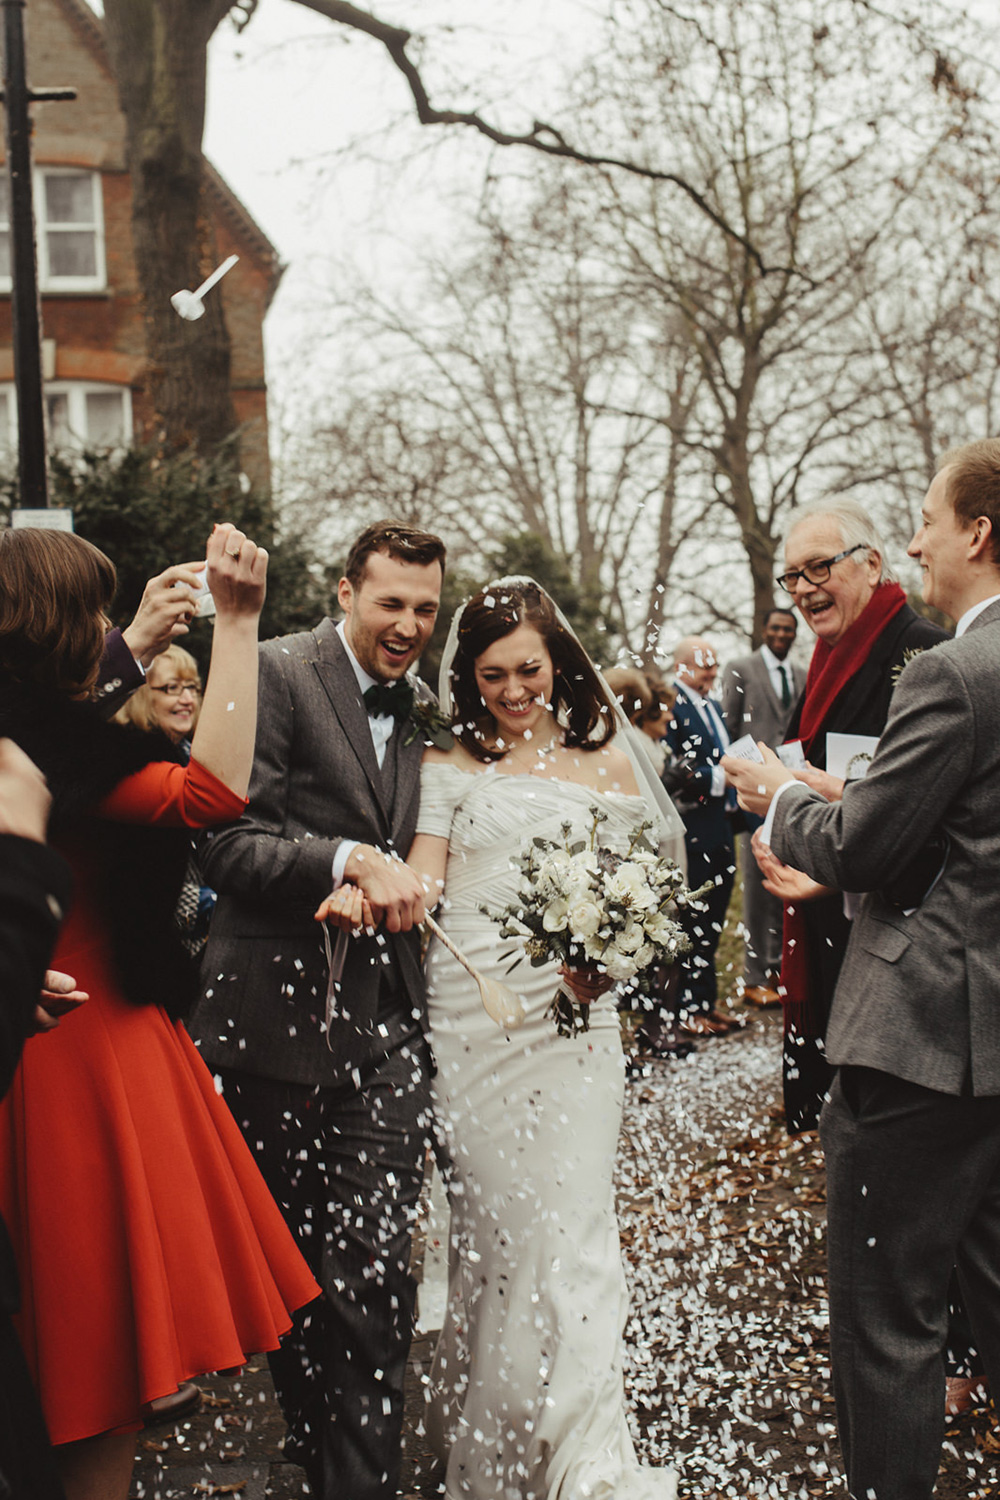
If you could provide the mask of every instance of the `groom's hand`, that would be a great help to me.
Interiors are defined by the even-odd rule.
[[[352,851],[345,864],[344,879],[358,886],[369,904],[375,926],[383,921],[388,932],[406,932],[421,924],[425,917],[425,895],[422,882],[415,872],[401,860],[390,856],[370,845],[360,843]]]

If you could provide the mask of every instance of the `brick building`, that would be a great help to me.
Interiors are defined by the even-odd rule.
[[[111,446],[144,436],[151,415],[141,391],[146,354],[138,284],[132,251],[130,179],[125,164],[125,126],[99,20],[85,0],[31,0],[25,15],[29,82],[36,87],[72,86],[78,91],[76,101],[32,104],[35,215],[43,325],[45,392],[50,446],[66,448],[74,445]],[[282,272],[276,250],[222,179],[208,168],[208,206],[219,260],[235,252],[241,259],[211,295],[222,295],[232,346],[232,396],[242,434],[242,465],[256,485],[266,486],[269,478],[262,323]],[[16,444],[16,408],[13,373],[8,192],[5,172],[0,175],[0,449]]]

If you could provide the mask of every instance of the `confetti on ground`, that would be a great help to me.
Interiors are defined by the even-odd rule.
[[[778,1026],[775,1017],[756,1017],[743,1035],[707,1044],[683,1062],[652,1065],[628,1087],[618,1166],[619,1215],[631,1297],[625,1380],[637,1445],[646,1463],[674,1462],[681,1472],[681,1495],[704,1500],[805,1500],[844,1495],[830,1374],[825,1268],[825,1184],[822,1155],[814,1134],[789,1140],[781,1123]],[[991,1416],[983,1412],[949,1428],[937,1500],[964,1500],[1000,1494]]]

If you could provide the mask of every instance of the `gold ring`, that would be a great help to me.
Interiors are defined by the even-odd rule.
[[[234,550],[228,548],[226,554],[234,558],[239,558],[242,548]]]

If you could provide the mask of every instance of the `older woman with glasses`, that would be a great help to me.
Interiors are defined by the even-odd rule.
[[[197,663],[188,651],[173,643],[154,659],[147,674],[145,684],[137,690],[115,716],[115,721],[124,725],[131,724],[145,730],[160,730],[175,746],[188,748],[198,720],[203,690]]]
[[[170,742],[171,750],[164,749],[164,756],[186,764],[190,758],[192,737],[198,724],[203,691],[197,663],[188,650],[171,643],[151,663],[144,685],[132,695],[114,717],[116,723],[163,735]],[[200,958],[207,942],[209,929],[217,898],[215,890],[204,884],[193,846],[181,890],[175,918],[183,945],[191,958]],[[184,1401],[161,1407],[154,1406],[150,1416],[160,1418],[161,1411],[173,1416],[177,1410],[186,1410]],[[194,1406],[196,1393],[190,1389],[184,1391],[185,1402]]]

